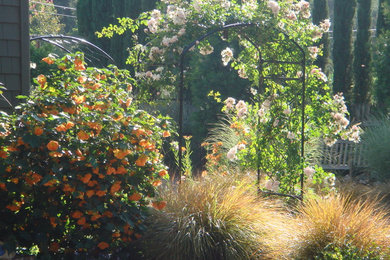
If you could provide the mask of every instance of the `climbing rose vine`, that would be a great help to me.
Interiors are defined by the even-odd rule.
[[[226,47],[221,53],[221,64],[228,66],[242,78],[248,80],[248,92],[255,93],[250,101],[237,101],[232,97],[226,100],[223,112],[227,119],[226,128],[233,129],[236,134],[229,142],[222,140],[205,145],[210,152],[208,158],[214,158],[213,166],[233,162],[247,169],[260,169],[261,173],[278,185],[278,190],[273,184],[273,190],[295,193],[303,168],[314,167],[315,162],[301,158],[301,148],[300,141],[303,134],[307,144],[312,144],[314,139],[322,138],[329,146],[339,138],[359,141],[359,125],[349,126],[348,115],[341,93],[331,93],[326,74],[312,64],[318,55],[322,55],[322,50],[314,45],[330,28],[330,20],[325,20],[317,26],[311,23],[310,5],[308,1],[293,1],[289,0],[271,1],[197,0],[187,1],[165,0],[160,2],[155,10],[142,14],[136,22],[129,19],[120,20],[120,25],[112,25],[102,31],[101,35],[110,36],[115,32],[120,33],[124,30],[141,26],[147,35],[146,42],[140,43],[132,49],[128,62],[136,67],[135,76],[153,97],[171,97],[175,95],[175,89],[178,85],[180,57],[185,47],[190,49],[186,56],[192,55],[200,57],[213,53],[214,49],[208,38],[200,38],[207,33],[230,24],[240,23],[242,25],[223,31],[218,31],[213,37],[219,37],[226,42]],[[185,65],[184,79],[191,69]],[[303,99],[303,82],[305,82],[305,99]],[[302,133],[302,122],[306,131]],[[303,106],[305,110],[304,118],[302,111]],[[189,44],[195,41],[194,46]]]

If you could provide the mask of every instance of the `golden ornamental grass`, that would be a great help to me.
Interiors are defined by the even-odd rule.
[[[147,254],[148,259],[241,259],[278,259],[279,252],[275,250],[277,241],[283,238],[289,233],[282,229],[286,226],[287,219],[276,204],[257,196],[256,189],[245,181],[241,181],[240,183],[229,181],[227,177],[200,181],[188,180],[176,187],[164,190],[161,195],[168,203],[163,212],[154,211],[150,217],[150,224],[144,239],[144,250]]]
[[[378,202],[374,200],[357,200],[345,195],[332,194],[326,198],[307,199],[299,208],[299,213],[296,220],[297,229],[298,231],[295,249],[292,254],[295,259],[312,259],[327,246],[331,244],[341,249],[347,246],[353,246],[363,253],[370,252],[374,255],[378,256],[385,255],[390,256],[389,252],[390,244],[390,231],[389,220],[386,215],[386,211],[380,208]]]

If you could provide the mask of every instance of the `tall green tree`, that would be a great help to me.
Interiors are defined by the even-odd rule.
[[[314,0],[313,7],[312,17],[313,21],[314,24],[319,25],[323,20],[328,19],[329,19],[329,13],[328,0]],[[318,43],[317,46],[322,46],[323,54],[322,56],[318,57],[316,61],[316,65],[321,68],[322,68],[322,70],[328,74],[329,68],[328,70],[329,65],[330,49],[329,35],[326,33]]]
[[[381,0],[378,9],[377,36],[378,35],[375,46],[375,50],[373,56],[373,74],[375,79],[374,84],[374,95],[376,103],[378,109],[386,113],[390,107],[390,40],[390,0]]]
[[[334,41],[333,54],[334,71],[333,86],[334,93],[343,92],[346,98],[347,103],[351,103],[351,90],[353,82],[352,63],[352,34],[353,22],[356,6],[356,0],[336,0],[334,3],[334,32],[333,37]]]
[[[117,22],[116,18],[126,17],[137,18],[141,12],[153,9],[157,0],[78,0],[77,7],[78,30],[80,34],[84,36],[90,41],[94,43],[110,54],[115,60],[119,67],[125,67],[125,62],[128,56],[128,52],[126,50],[131,44],[131,33],[127,32],[120,36],[115,36],[111,39],[105,38],[98,38],[94,32],[101,31],[103,27],[106,27],[110,24],[116,24]]]
[[[377,36],[379,36],[385,26],[385,20],[383,10],[384,6],[383,5],[385,0],[379,0],[378,7],[378,15],[376,27],[376,32]]]
[[[355,82],[353,91],[354,95],[354,104],[358,106],[363,104],[367,104],[369,99],[369,90],[371,82],[370,67],[370,62],[371,58],[370,51],[370,30],[369,32],[371,21],[371,0],[358,0],[357,33],[355,44],[354,53],[354,82]]]

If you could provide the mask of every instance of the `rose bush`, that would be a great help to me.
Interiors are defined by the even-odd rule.
[[[138,110],[133,94],[136,84],[126,71],[119,70],[113,66],[106,69],[86,68],[82,53],[61,58],[48,57],[43,60],[50,65],[51,73],[39,76],[31,93],[12,115],[2,113],[0,119],[0,197],[0,240],[5,241],[5,247],[12,250],[17,246],[26,247],[37,245],[42,255],[62,253],[79,254],[85,252],[94,253],[112,252],[141,236],[143,229],[144,211],[150,205],[160,209],[166,204],[155,197],[155,187],[162,183],[161,179],[168,177],[167,168],[162,161],[161,147],[164,137],[169,135],[170,124],[167,118],[159,116],[155,117],[142,110]]]
[[[174,95],[174,86],[178,86],[180,58],[185,46],[194,55],[208,55],[214,52],[214,48],[210,43],[209,38],[202,38],[207,32],[217,31],[215,35],[226,41],[226,48],[221,51],[221,62],[235,70],[241,78],[248,80],[248,93],[251,86],[253,94],[252,102],[228,99],[223,110],[231,124],[236,141],[233,145],[225,140],[220,140],[210,145],[211,158],[216,158],[220,161],[235,161],[246,169],[259,169],[272,181],[281,185],[267,185],[276,190],[297,193],[296,187],[304,168],[312,165],[301,157],[301,140],[303,135],[306,142],[311,143],[313,138],[321,138],[331,146],[339,137],[358,141],[360,128],[356,125],[349,127],[348,112],[341,92],[332,94],[327,82],[327,77],[320,69],[312,64],[322,50],[314,45],[330,27],[330,20],[325,20],[317,26],[311,22],[310,5],[308,1],[294,1],[288,0],[274,1],[196,0],[188,1],[162,0],[156,9],[143,14],[137,22],[128,19],[120,20],[120,26],[110,26],[102,31],[102,35],[108,36],[113,33],[120,33],[129,28],[134,29],[134,25],[145,25],[144,31],[149,35],[147,44],[139,44],[133,48],[128,62],[136,67],[135,75],[143,86],[150,88],[150,92],[170,97]],[[251,25],[235,27],[227,31],[218,31],[222,26],[236,23]],[[234,48],[230,45],[235,39],[239,41],[239,46]],[[189,75],[190,67],[186,65],[184,79]],[[219,148],[224,148],[220,154],[214,152]],[[302,82],[306,85],[304,94]],[[306,129],[302,132],[302,122]],[[191,47],[192,42],[196,43]]]

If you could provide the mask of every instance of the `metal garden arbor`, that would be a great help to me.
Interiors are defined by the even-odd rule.
[[[257,90],[259,94],[264,92],[268,82],[273,81],[282,84],[289,84],[289,82],[298,82],[300,87],[299,91],[291,101],[291,105],[300,106],[300,116],[301,120],[300,133],[300,157],[303,162],[305,154],[304,148],[305,142],[305,77],[306,79],[305,71],[306,59],[304,49],[286,34],[278,30],[274,27],[270,28],[266,26],[253,23],[233,23],[210,31],[195,39],[183,48],[180,59],[179,97],[179,147],[183,147],[183,124],[184,80],[184,75],[186,56],[190,49],[202,41],[220,32],[226,32],[234,30],[238,35],[248,41],[258,51],[258,62],[257,69],[259,74]],[[278,42],[280,46],[285,52],[289,53],[289,58],[286,60],[273,59],[269,54],[269,58],[264,56],[263,49],[270,48],[270,44]],[[296,195],[275,193],[271,194],[301,199],[303,195],[304,176],[302,168],[300,176],[300,195]],[[179,149],[179,179],[182,174],[182,159],[183,155],[181,149]],[[287,77],[285,71],[293,69],[297,71],[297,77]],[[259,185],[261,175],[261,171],[259,163],[257,165],[257,180]],[[265,71],[271,70],[276,71],[274,75],[265,75]],[[265,29],[269,32],[274,32],[270,35],[262,35]],[[250,37],[247,32],[252,29],[251,36],[255,35],[255,37]]]

